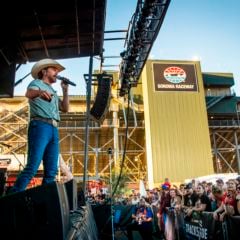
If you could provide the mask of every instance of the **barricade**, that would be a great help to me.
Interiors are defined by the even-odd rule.
[[[207,239],[209,240],[213,239],[224,240],[235,240],[240,239],[240,233],[239,229],[240,223],[240,216],[227,216],[224,222],[214,220],[212,212],[194,212],[190,218],[185,216],[185,214],[181,211],[170,210],[172,211],[168,211],[167,216],[166,228],[165,229],[169,240],[203,240]]]
[[[111,205],[105,204],[103,205],[92,205],[93,214],[97,225],[99,235],[99,239],[104,240],[112,239],[113,234],[112,233],[112,227],[111,220],[112,222],[111,215]],[[124,231],[126,226],[131,222],[131,215],[133,206],[131,205],[115,205],[113,206],[114,212],[114,217],[113,217],[115,229]]]
[[[167,219],[165,230],[168,236],[167,240],[216,240],[240,240],[240,216],[226,217],[225,221],[221,222],[214,220],[212,212],[200,212],[202,213],[193,212],[192,217],[190,218],[185,216],[184,212],[180,211],[170,210],[167,214]],[[110,205],[100,205],[98,206],[92,206],[99,232],[102,237],[101,239],[111,239],[112,234],[111,231],[111,224]],[[122,229],[126,228],[127,224],[131,222],[131,214],[133,206],[129,205],[126,206],[122,205],[114,205],[115,213],[121,213],[120,215],[116,214],[114,221],[115,224]],[[157,209],[155,206],[151,206],[154,214],[153,223],[153,235],[157,237],[154,239],[160,239],[157,234],[159,231],[157,215]]]
[[[67,235],[66,240],[99,240],[97,226],[93,215],[92,208],[87,202],[86,206],[83,206],[79,208],[72,213],[70,217],[71,227],[70,231],[68,233],[68,237]]]
[[[240,216],[226,217],[225,221],[221,222],[214,220],[212,212],[200,212],[202,213],[193,212],[192,217],[190,218],[185,216],[184,212],[180,211],[171,210],[167,212],[168,219],[165,228],[165,230],[168,236],[168,240],[203,240],[207,239],[212,240],[216,239],[219,240],[240,240]],[[93,206],[93,211],[98,228],[99,233],[103,234],[103,239],[108,239],[107,237],[111,238],[111,223],[110,206],[106,205],[101,206]],[[114,205],[115,212],[119,212],[122,214],[120,216],[115,216],[114,221],[116,217],[118,217],[117,222],[117,226],[124,229],[131,220],[131,212],[133,206],[127,205],[128,206],[120,205]],[[154,205],[152,208],[154,214],[153,223],[153,235],[158,239],[158,233],[159,231],[157,215],[157,209]]]

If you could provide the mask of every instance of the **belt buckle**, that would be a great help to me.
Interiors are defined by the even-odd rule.
[[[58,122],[56,120],[52,119],[52,124],[54,127],[58,127]]]

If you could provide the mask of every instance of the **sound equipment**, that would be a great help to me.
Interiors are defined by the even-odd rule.
[[[5,190],[6,178],[7,168],[0,168],[0,197],[2,196]]]
[[[96,224],[99,234],[99,238],[101,239],[108,240],[112,239],[112,232],[111,213],[111,206],[109,205],[92,205],[92,209],[94,218],[96,222]]]
[[[69,207],[66,191],[64,185],[59,183],[53,182],[54,183],[47,184],[9,195],[0,198],[0,232],[2,236],[6,236],[6,239],[25,239],[29,240],[35,239],[39,240],[41,239],[48,240],[56,239],[61,240],[66,239],[66,237],[70,228]]]
[[[104,238],[99,238],[98,230],[96,224],[93,214],[92,209],[92,207],[87,202],[86,206],[80,207],[77,211],[72,213],[70,217],[71,222],[72,224],[71,228],[67,237],[68,240],[73,240],[71,239],[78,240],[93,240],[106,239]]]
[[[0,58],[0,94],[0,98],[6,98],[13,97],[14,88],[15,74],[16,69],[16,65],[15,63],[11,63],[9,66],[3,58]]]
[[[100,122],[104,119],[105,116],[109,106],[111,95],[111,91],[112,75],[103,74],[99,74],[97,77],[98,83],[97,93],[95,99],[95,100],[90,110],[90,115],[95,121]]]
[[[73,211],[77,210],[78,205],[77,192],[77,182],[73,179],[69,181],[65,183],[64,183],[66,190],[67,195],[69,204],[69,209]]]
[[[77,197],[78,201],[78,207],[85,206],[86,204],[85,197],[83,189],[83,185],[82,183],[78,183]]]

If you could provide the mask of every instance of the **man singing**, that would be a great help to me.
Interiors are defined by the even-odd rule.
[[[68,85],[62,81],[61,85],[63,93],[63,98],[61,99],[58,97],[56,92],[51,85],[56,82],[56,77],[59,72],[64,70],[65,68],[55,60],[49,59],[44,59],[39,61],[32,67],[31,74],[34,79],[28,86],[25,96],[29,99],[30,111],[30,120],[28,128],[28,148],[27,163],[25,167],[18,177],[11,191],[12,192],[17,192],[25,190],[30,181],[36,174],[42,160],[44,169],[42,184],[50,183],[54,181],[58,170],[59,144],[58,125],[60,118],[59,110],[63,112],[68,112],[69,105],[68,92]]]

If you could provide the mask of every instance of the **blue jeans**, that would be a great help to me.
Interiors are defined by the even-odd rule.
[[[28,154],[27,163],[25,167],[18,177],[13,188],[12,187],[11,192],[17,192],[25,190],[25,189],[31,180],[36,174],[41,163],[42,160],[43,162],[44,173],[43,177],[42,184],[46,184],[55,181],[55,179],[58,169],[59,144],[59,140],[58,129],[52,125],[38,120],[32,120],[29,125],[28,130]]]

